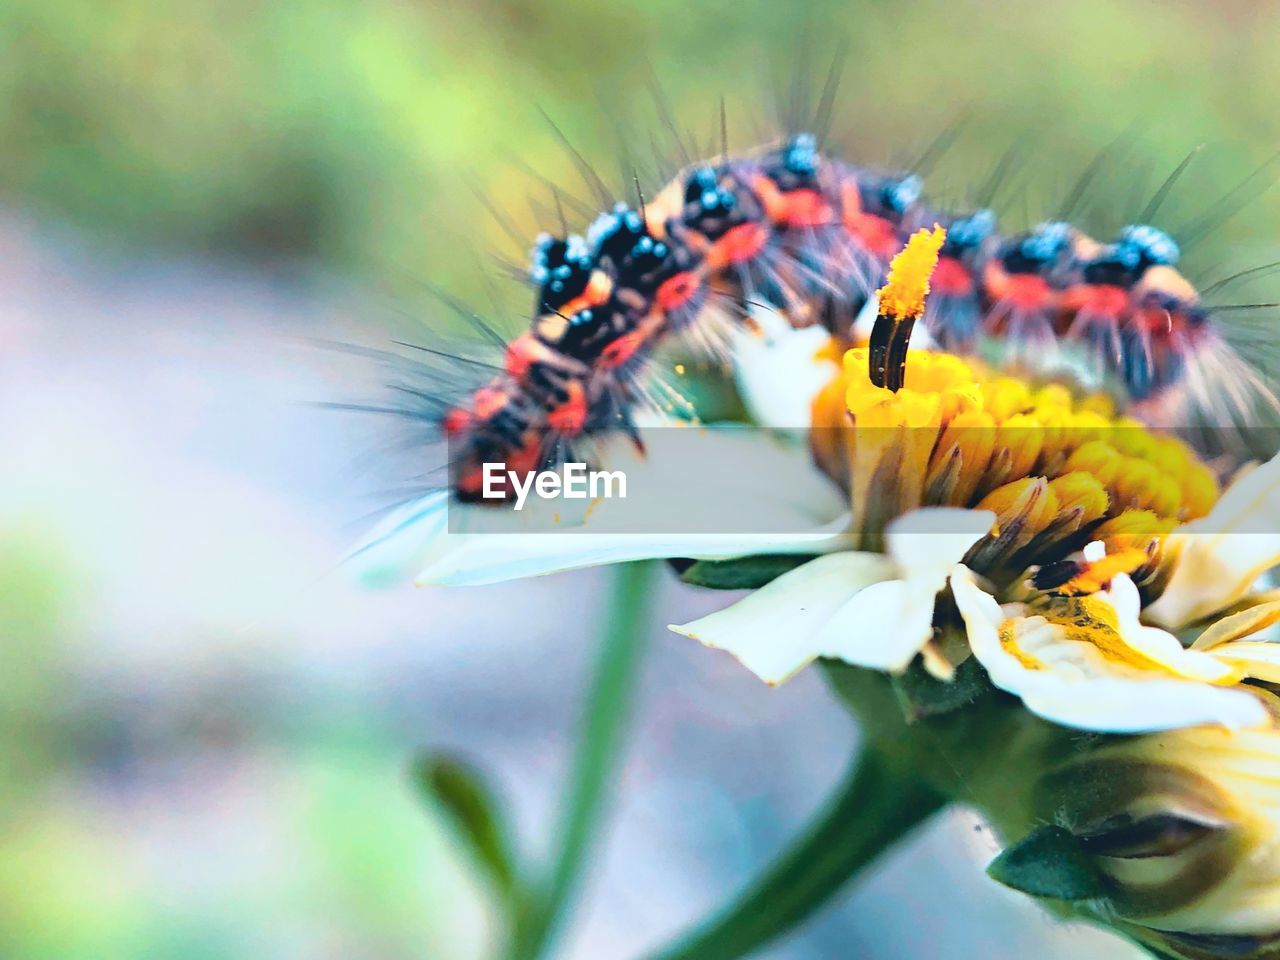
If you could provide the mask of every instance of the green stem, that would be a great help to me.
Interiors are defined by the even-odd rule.
[[[647,601],[656,566],[653,562],[635,562],[614,568],[612,594],[605,616],[604,637],[585,711],[557,845],[558,853],[546,879],[536,885],[519,916],[508,955],[511,960],[536,960],[547,951],[579,882],[587,854],[595,832],[603,799],[619,760],[647,624]]]
[[[944,805],[944,797],[895,764],[876,747],[868,745],[822,813],[792,847],[784,852],[735,902],[678,943],[654,955],[650,960],[732,960],[749,954],[804,921],[849,881],[904,835]]]

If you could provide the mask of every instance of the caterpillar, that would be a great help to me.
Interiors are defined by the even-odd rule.
[[[1110,240],[1098,241],[1064,220],[1047,221],[1025,232],[1002,235],[991,209],[949,211],[926,202],[920,176],[863,169],[823,153],[814,134],[798,133],[766,148],[685,168],[650,200],[619,204],[597,217],[584,234],[539,235],[528,276],[535,292],[530,326],[504,346],[501,370],[440,417],[450,448],[450,486],[459,500],[480,499],[483,463],[496,461],[519,473],[563,460],[579,445],[617,431],[643,445],[634,414],[645,398],[645,366],[662,342],[683,335],[711,352],[723,349],[723,324],[743,321],[749,304],[767,304],[796,328],[820,324],[841,342],[853,340],[856,320],[883,278],[889,260],[913,230],[937,224],[947,228],[922,327],[941,349],[970,355],[994,344],[1000,365],[1047,367],[1064,362],[1078,377],[1121,393],[1136,416],[1175,426],[1198,415],[1246,424],[1261,406],[1280,411],[1265,379],[1227,345],[1215,312],[1177,268],[1181,250],[1172,235],[1150,224],[1129,224]]]

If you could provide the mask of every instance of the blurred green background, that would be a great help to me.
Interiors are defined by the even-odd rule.
[[[960,136],[931,178],[942,196],[970,196],[1012,145],[1020,149],[998,201],[1014,224],[1050,214],[1097,153],[1120,139],[1084,206],[1085,220],[1112,226],[1196,145],[1207,147],[1161,217],[1174,228],[1212,209],[1280,143],[1280,6],[1246,2],[991,3],[537,0],[450,2],[0,0],[0,377],[10,377],[0,436],[0,602],[0,956],[18,958],[481,957],[492,934],[485,893],[439,823],[417,804],[404,772],[416,745],[443,739],[468,744],[484,711],[508,709],[510,727],[487,728],[490,758],[508,762],[508,792],[552,796],[558,760],[538,756],[527,781],[506,742],[517,729],[563,742],[565,713],[521,700],[523,672],[484,665],[460,695],[424,711],[420,700],[444,690],[405,677],[451,677],[479,631],[537,646],[522,623],[579,619],[578,641],[592,629],[574,587],[533,608],[543,620],[493,620],[486,597],[448,602],[410,596],[396,610],[361,600],[317,643],[320,619],[299,579],[272,579],[295,561],[316,578],[335,563],[355,516],[350,435],[251,407],[327,397],[340,386],[328,373],[302,376],[248,331],[281,325],[289,335],[384,338],[406,326],[450,323],[421,292],[430,283],[472,299],[484,296],[493,253],[524,255],[485,208],[496,206],[523,237],[544,227],[551,194],[529,171],[586,194],[540,109],[612,180],[625,154],[652,168],[651,138],[666,143],[648,85],[655,74],[683,128],[711,144],[723,95],[735,145],[772,132],[773,109],[797,71],[819,80],[840,42],[849,44],[834,132],[856,162],[907,163],[961,117]],[[837,775],[843,732],[765,799],[714,794],[744,817],[745,862],[759,862]],[[1247,191],[1243,211],[1192,253],[1192,268],[1211,278],[1275,259],[1280,192]],[[804,687],[767,707],[742,685],[707,726],[731,728],[759,708],[782,743],[796,741]],[[313,280],[404,304],[400,314],[312,299]],[[711,872],[677,928],[740,883],[742,862]],[[980,956],[1013,956],[1048,930],[1029,913]],[[250,517],[214,549],[173,517]],[[627,955],[655,932],[598,933],[575,956]],[[881,940],[857,926],[867,956],[935,956],[931,941]],[[850,932],[833,926],[775,956],[827,956]],[[981,922],[1014,924],[1012,911],[937,935],[979,943]],[[434,648],[454,665],[414,659],[391,636]],[[139,392],[104,429],[86,412]],[[183,500],[179,462],[212,493]],[[148,578],[204,555],[207,561],[171,583]],[[524,814],[534,847],[545,799]],[[137,361],[155,349],[175,366],[154,369]],[[1044,955],[1074,956],[1081,941],[1068,938]],[[520,617],[539,593],[508,595]],[[641,715],[676,709],[654,693]],[[701,652],[665,652],[688,670]],[[235,312],[242,296],[258,298],[247,319]],[[919,854],[913,870],[937,871],[937,861]],[[645,755],[660,768],[670,745]]]
[[[1095,2],[1017,5],[947,1],[789,4],[712,0],[697,3],[480,0],[465,3],[293,0],[221,4],[6,0],[0,10],[0,191],[12,203],[87,227],[111,244],[211,251],[250,258],[309,257],[380,280],[408,273],[445,286],[471,283],[472,257],[508,243],[471,193],[475,186],[529,235],[542,227],[524,198],[549,199],[521,164],[580,194],[584,192],[538,110],[546,110],[591,160],[611,176],[618,169],[618,132],[634,157],[647,157],[656,126],[648,77],[656,75],[683,127],[705,144],[717,138],[717,100],[726,97],[732,140],[744,146],[771,127],[772,100],[785,100],[795,73],[819,79],[839,43],[849,46],[834,130],[857,160],[883,163],[915,157],[951,122],[964,118],[962,136],[933,184],[952,196],[983,181],[1010,144],[1023,146],[1014,186],[1001,194],[1015,221],[1047,214],[1098,150],[1128,129],[1132,140],[1101,178],[1156,183],[1196,144],[1209,145],[1189,188],[1174,196],[1193,212],[1203,211],[1274,150],[1280,128],[1273,92],[1280,87],[1280,9],[1255,2]],[[1275,221],[1273,197],[1246,218],[1253,225]],[[1227,238],[1252,235],[1240,225]]]

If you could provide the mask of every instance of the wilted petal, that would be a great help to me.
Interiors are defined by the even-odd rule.
[[[1271,601],[1252,606],[1218,620],[1205,629],[1192,644],[1192,649],[1209,651],[1222,644],[1236,641],[1265,629],[1280,621],[1280,601]]]
[[[893,575],[893,565],[882,555],[856,552],[843,552],[821,557],[787,573],[728,608],[687,624],[670,626],[673,631],[734,655],[749,669],[771,685],[781,682],[825,651],[818,639],[832,616],[856,593]]]
[[[1241,675],[1271,683],[1280,683],[1280,643],[1260,641],[1240,641],[1222,645],[1211,651],[1212,655],[1227,665],[1237,670]]]

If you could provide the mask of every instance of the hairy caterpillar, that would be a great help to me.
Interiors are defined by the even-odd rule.
[[[1047,221],[1027,232],[1002,236],[990,209],[954,212],[924,202],[919,176],[865,170],[824,154],[813,134],[802,133],[752,153],[689,166],[647,202],[620,203],[594,221],[584,235],[539,236],[528,275],[536,290],[530,327],[505,346],[500,372],[440,416],[451,450],[450,485],[460,500],[479,498],[484,462],[501,462],[518,473],[561,461],[578,445],[618,430],[641,442],[633,417],[645,394],[644,367],[657,346],[680,334],[710,350],[722,349],[723,324],[743,317],[746,303],[767,304],[797,327],[820,324],[842,341],[853,339],[855,319],[882,280],[889,259],[913,230],[937,223],[948,228],[922,326],[942,348],[964,354],[994,345],[999,363],[1046,368],[1069,353],[1075,375],[1123,395],[1131,412],[1167,426],[1187,426],[1195,417],[1214,426],[1239,426],[1262,408],[1280,409],[1260,375],[1232,351],[1194,286],[1177,270],[1180,248],[1171,236],[1150,224],[1132,224],[1104,243],[1063,221]]]

